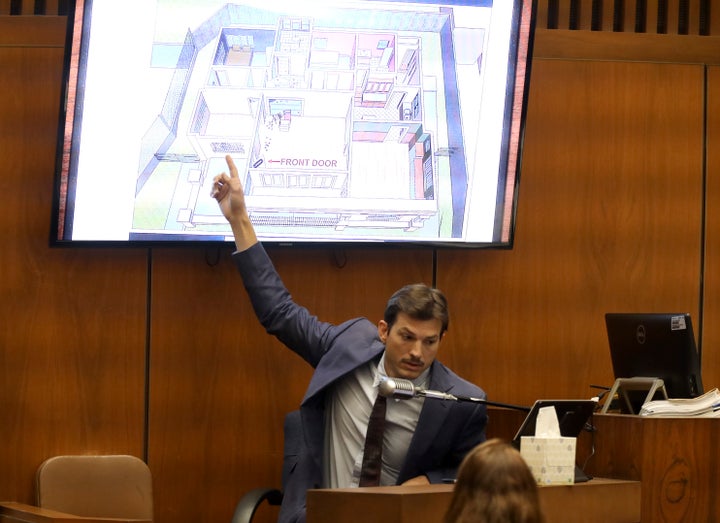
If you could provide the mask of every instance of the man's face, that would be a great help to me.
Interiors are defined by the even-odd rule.
[[[378,331],[380,338],[385,344],[385,371],[389,377],[413,380],[432,364],[436,357],[440,345],[442,324],[439,319],[423,320],[414,319],[403,313],[399,313],[391,330],[383,319],[378,323]]]

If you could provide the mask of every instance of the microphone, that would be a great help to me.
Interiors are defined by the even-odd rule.
[[[391,398],[408,399],[416,396],[416,389],[414,385],[411,381],[403,379],[396,379],[385,377],[383,377],[378,386],[379,394],[387,398]]]
[[[410,380],[395,378],[383,377],[378,386],[379,394],[387,398],[392,397],[402,399],[408,399],[414,397],[430,397],[444,400],[457,401],[460,399],[452,394],[436,391],[423,389],[414,385]]]
[[[417,387],[409,380],[398,378],[382,377],[378,386],[379,394],[387,398],[409,399],[415,397],[424,397],[449,401],[481,403],[487,405],[496,406],[529,412],[531,409],[527,407],[509,404],[494,402],[481,398],[466,396],[461,396],[443,392],[425,389]]]

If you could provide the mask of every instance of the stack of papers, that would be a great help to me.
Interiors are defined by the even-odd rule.
[[[639,414],[642,416],[665,417],[720,417],[720,391],[716,388],[698,397],[690,399],[678,399],[656,400],[647,402],[643,405]]]

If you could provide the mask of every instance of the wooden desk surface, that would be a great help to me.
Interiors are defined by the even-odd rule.
[[[429,485],[425,486],[401,486],[340,489],[320,489],[308,491],[307,504],[307,523],[366,523],[372,521],[388,520],[398,523],[440,523],[452,497],[453,485]],[[548,523],[576,523],[580,521],[587,523],[636,523],[640,521],[641,489],[639,482],[596,478],[588,482],[572,485],[540,486],[540,500]]]

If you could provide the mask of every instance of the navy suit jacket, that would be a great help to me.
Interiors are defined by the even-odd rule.
[[[320,321],[306,309],[294,302],[260,243],[245,251],[233,253],[233,258],[240,273],[258,319],[267,331],[308,362],[315,370],[300,408],[301,428],[296,434],[286,434],[286,452],[283,475],[285,481],[283,502],[279,522],[305,521],[305,499],[307,489],[322,487],[323,447],[325,424],[325,394],[331,384],[343,376],[381,355],[385,347],[379,339],[376,325],[364,318],[358,318],[336,325]],[[463,456],[475,446],[485,440],[487,414],[485,404],[435,400],[427,398],[424,403],[410,446],[397,480],[399,484],[418,475],[426,475],[432,483],[439,483],[446,478],[454,478]],[[436,360],[431,366],[429,389],[478,398],[487,397],[482,389],[464,380]]]

